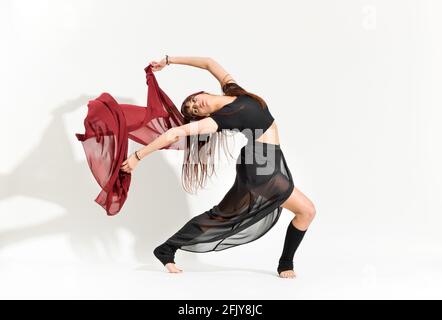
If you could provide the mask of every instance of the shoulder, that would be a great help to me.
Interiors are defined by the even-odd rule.
[[[238,95],[239,92],[245,90],[236,82],[227,82],[222,86],[222,90],[224,94],[229,95]]]

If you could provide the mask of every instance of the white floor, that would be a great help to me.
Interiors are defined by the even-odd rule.
[[[176,259],[185,270],[183,274],[167,274],[156,260],[152,260],[149,253],[138,262],[127,248],[117,250],[115,245],[110,255],[101,253],[94,255],[83,251],[80,255],[74,254],[68,241],[61,236],[38,238],[7,246],[0,253],[0,299],[26,298],[51,299],[259,299],[440,299],[442,284],[442,262],[440,250],[434,242],[434,248],[407,247],[407,253],[403,250],[392,250],[387,245],[378,251],[356,246],[358,242],[332,250],[336,243],[345,243],[347,236],[338,235],[326,245],[315,240],[316,232],[312,231],[310,237],[306,237],[297,257],[296,269],[299,276],[295,279],[281,279],[276,276],[274,262],[267,258],[272,241],[280,236],[279,231],[283,229],[284,222],[254,243],[221,252],[202,254],[195,254],[179,251]],[[270,256],[277,256],[276,250]]]

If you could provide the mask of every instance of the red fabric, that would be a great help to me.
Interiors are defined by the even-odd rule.
[[[141,144],[147,145],[170,128],[185,124],[183,116],[163,90],[159,86],[152,70],[152,66],[150,65],[144,69],[146,74],[146,82],[148,86],[147,107],[127,104],[119,104],[109,93],[105,92],[95,99],[88,102],[88,112],[84,122],[85,134],[75,133],[77,139],[82,143],[90,170],[102,189],[94,201],[106,210],[107,215],[115,215],[121,210],[127,198],[131,179],[131,173],[127,173],[120,170],[121,163],[128,157],[128,138]],[[180,140],[161,149],[184,150],[185,140],[182,136]]]

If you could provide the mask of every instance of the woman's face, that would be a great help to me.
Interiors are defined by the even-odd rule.
[[[194,116],[207,116],[210,114],[210,110],[208,106],[208,98],[209,94],[205,93],[199,93],[190,98],[190,99],[187,104],[188,112]]]

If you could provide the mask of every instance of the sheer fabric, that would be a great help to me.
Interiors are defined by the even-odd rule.
[[[163,90],[159,86],[152,70],[152,66],[150,65],[144,69],[146,76],[146,82],[148,86],[147,101],[147,106],[140,106],[128,104],[120,104],[109,93],[105,92],[88,103],[88,113],[84,120],[85,134],[76,133],[76,137],[82,144],[90,170],[101,188],[101,192],[95,197],[95,202],[105,209],[108,215],[115,215],[120,211],[126,201],[131,180],[131,174],[120,170],[122,162],[127,158],[128,148],[128,139],[147,145],[170,128],[184,124],[183,116]],[[185,140],[183,137],[174,143],[161,149],[183,150],[185,146]]]
[[[276,145],[257,141],[251,141],[241,148],[236,165],[236,176],[232,186],[220,202],[208,210],[192,218],[179,230],[165,242],[170,247],[187,251],[196,252],[218,251],[253,241],[261,237],[272,228],[279,219],[284,201],[290,196],[294,188],[293,179],[280,145]]]
[[[217,131],[228,130],[240,131],[246,137],[248,142],[241,150],[236,162],[236,177],[231,187],[221,201],[210,209],[190,219],[184,226],[168,239],[160,248],[171,248],[194,252],[200,252],[219,251],[256,240],[269,231],[277,222],[283,209],[282,205],[291,194],[294,188],[293,179],[280,145],[256,141],[271,125],[274,119],[267,107],[262,109],[254,99],[245,95],[241,95],[233,101],[211,115],[212,119],[219,125]],[[235,83],[228,83],[222,89],[225,94],[230,95],[239,85]],[[165,261],[173,261],[174,252],[169,250],[163,253]]]

